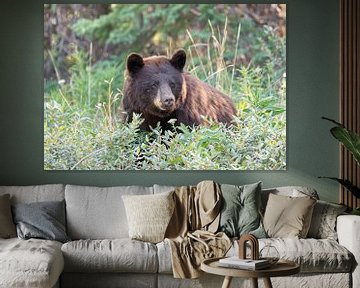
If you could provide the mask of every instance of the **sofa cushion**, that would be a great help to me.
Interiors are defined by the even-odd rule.
[[[281,259],[291,260],[299,264],[301,268],[301,272],[310,273],[331,273],[350,272],[354,264],[354,259],[352,254],[343,246],[334,240],[326,239],[313,239],[309,238],[305,239],[297,238],[268,238],[264,239],[259,239],[259,251],[265,246],[271,246],[275,247]],[[238,244],[236,241],[233,246],[229,251],[227,255],[232,256],[236,255],[238,248]],[[269,255],[273,257],[277,255]]]
[[[341,246],[337,241],[326,239],[294,239],[286,238],[288,239],[272,238],[272,239],[263,239],[263,246],[267,245],[274,246],[279,253],[281,258],[294,261],[301,265],[301,271],[316,272],[350,272],[353,266],[354,261],[353,256],[344,246]]]
[[[122,195],[132,195],[153,194],[153,188],[140,186],[124,186],[100,188],[100,187],[85,186],[67,185],[65,189],[67,224],[67,230],[68,236],[72,239],[105,239],[128,238],[128,227],[125,209],[122,199]]]
[[[351,271],[354,264],[354,259],[352,254],[344,247],[334,240],[326,239],[310,239],[288,238],[265,238],[263,239],[259,239],[259,249],[261,250],[265,245],[270,246],[274,246],[278,252],[281,259],[285,259],[294,261],[300,265],[302,273],[347,273]],[[168,241],[164,241],[157,244],[159,267],[159,273],[164,274],[172,274],[171,257],[171,249]],[[234,241],[226,256],[233,256],[238,255],[239,248],[238,241]],[[247,250],[248,257],[250,257],[250,249]]]
[[[68,242],[63,245],[61,249],[63,253],[65,262],[65,272],[120,272],[143,273],[155,273],[158,267],[156,245],[149,243],[135,240],[125,239],[105,239],[103,240],[81,240]]]
[[[174,196],[173,198],[174,191],[173,191],[152,195],[124,195],[123,199],[126,212],[129,229],[129,238],[154,243],[164,240],[166,230],[174,211],[175,203]]]
[[[345,205],[341,205],[318,200],[315,204],[310,227],[307,237],[312,238],[320,239],[324,239],[329,238],[327,239],[337,240],[336,223],[337,217],[345,212],[347,208]]]
[[[281,237],[285,238],[292,237],[298,237],[305,238],[309,230],[313,208],[316,202],[316,200],[308,196],[306,197],[292,197],[270,194],[269,199],[267,204],[263,221],[265,230],[269,237]]]
[[[35,287],[39,288],[44,287],[53,287],[57,281],[63,269],[64,265],[63,256],[61,252],[61,243],[54,241],[36,239],[24,240],[16,238],[10,239],[0,239],[0,287],[6,287],[21,288],[25,287],[30,288]]]
[[[9,194],[5,194],[0,196],[0,238],[9,238],[16,237],[16,231],[11,211],[10,197]]]
[[[260,215],[260,204],[261,182],[240,186],[223,184],[221,185],[222,199],[222,204],[219,229],[218,230],[226,233],[230,237],[239,237],[244,234],[250,233],[259,238],[263,238],[267,236],[263,227]]]
[[[163,185],[155,184],[153,185],[154,193],[155,194],[169,192],[174,190],[178,187],[177,186],[173,186]]]
[[[161,274],[172,274],[171,249],[171,247],[169,241],[163,241],[161,242],[156,244],[157,249],[158,263],[159,267],[158,268],[158,272]]]
[[[11,198],[11,204],[22,203],[27,203],[45,201],[59,201],[64,200],[64,192],[65,186],[61,184],[49,184],[45,185],[21,186],[0,186],[0,195],[6,194],[10,194]]]
[[[29,203],[28,204],[20,203],[14,205],[13,208],[14,220],[16,224],[17,231],[19,238],[26,239],[35,238],[51,240],[55,240],[61,242],[65,242],[70,240],[66,234],[65,221],[65,200],[60,201],[49,201]]]
[[[310,197],[315,199],[319,199],[319,197],[315,189],[309,187],[299,186],[283,186],[285,187],[280,187],[263,189],[261,195],[261,201],[262,211],[264,214],[267,203],[270,194],[293,197],[303,197],[310,196]]]

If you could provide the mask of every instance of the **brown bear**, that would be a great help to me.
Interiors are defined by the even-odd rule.
[[[186,60],[186,55],[185,51],[181,49],[174,54],[171,59],[163,56],[155,56],[144,58],[138,54],[132,53],[127,58],[123,100],[122,107],[125,114],[125,121],[132,122],[133,113],[139,113],[144,120],[140,127],[143,130],[150,130],[158,125],[159,121],[163,130],[169,129],[173,126],[167,122],[171,119],[176,119],[175,125],[182,123],[189,126],[206,124],[206,120],[202,116],[224,123],[230,123],[234,115],[236,115],[236,110],[232,101],[229,97],[190,74],[183,71]]]

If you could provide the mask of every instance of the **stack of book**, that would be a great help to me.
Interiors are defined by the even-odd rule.
[[[241,259],[237,256],[227,258],[223,258],[219,260],[219,266],[231,268],[243,269],[250,270],[258,270],[267,268],[271,266],[271,262],[269,260],[265,259],[256,260],[246,259]]]

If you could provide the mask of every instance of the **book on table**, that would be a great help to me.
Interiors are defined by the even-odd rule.
[[[254,260],[250,259],[241,259],[237,256],[232,256],[234,257],[223,258],[219,260],[219,266],[231,268],[243,269],[252,270],[258,270],[267,268],[271,266],[271,264],[269,260],[265,259]]]

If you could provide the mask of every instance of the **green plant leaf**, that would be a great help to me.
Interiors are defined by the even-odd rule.
[[[360,208],[355,208],[349,213],[352,215],[359,215],[360,217]]]
[[[342,185],[352,193],[356,198],[360,198],[360,188],[354,185],[351,181],[344,179],[342,179],[334,177],[317,177],[320,178],[324,178],[336,181]]]
[[[330,130],[333,136],[343,144],[353,155],[355,159],[358,163],[360,166],[360,136],[355,133],[351,131],[350,131],[344,127],[340,126],[336,127],[334,127]]]
[[[353,155],[355,159],[358,163],[360,166],[360,136],[354,132],[353,132],[348,129],[342,124],[332,119],[325,117],[321,118],[329,121],[337,125],[337,127],[333,127],[330,131],[332,135],[346,147]]]

